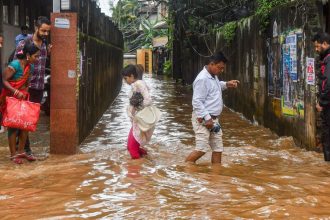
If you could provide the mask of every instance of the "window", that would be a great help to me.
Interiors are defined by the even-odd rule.
[[[19,24],[19,6],[17,5],[15,5],[14,10],[14,25],[18,26]]]
[[[29,16],[26,16],[26,24],[25,24],[28,28],[30,25],[30,21]]]
[[[61,10],[70,10],[71,8],[71,4],[70,0],[61,0]]]
[[[8,5],[3,5],[3,21],[4,23],[8,23],[9,22],[8,9]]]
[[[26,12],[25,15],[26,13],[25,21],[25,25],[28,27],[30,27],[30,23],[29,12],[28,8],[26,8]]]

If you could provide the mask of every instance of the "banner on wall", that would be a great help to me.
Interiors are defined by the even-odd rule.
[[[291,69],[292,65],[291,66],[290,49],[290,45],[286,44],[283,44],[282,49],[283,69],[283,102],[284,106],[288,108],[292,108],[292,95],[291,91],[292,85],[292,80],[290,76]]]
[[[303,54],[303,36],[301,30],[297,29],[297,30],[291,32],[287,35],[283,35],[282,48],[282,86],[282,111],[283,115],[297,117],[304,117],[304,95],[302,86],[300,82],[305,76],[304,71],[302,68],[303,64],[301,63]]]
[[[304,88],[306,84],[305,81],[311,84],[315,82],[315,75],[314,60],[306,60],[305,53],[305,36],[302,29],[294,29],[282,33],[278,33],[278,37],[273,37],[267,42],[268,48],[267,56],[268,62],[268,70],[264,71],[268,73],[268,94],[274,99],[278,99],[278,104],[281,108],[281,114],[286,116],[304,118],[304,97],[305,95]],[[277,24],[274,23],[273,30],[273,34],[277,32]],[[262,79],[263,73],[262,68],[260,66],[260,76]],[[305,70],[306,66],[305,62],[309,63],[309,69]]]
[[[291,80],[292,79],[295,83],[298,79],[297,68],[297,35],[295,34],[291,34],[286,37],[286,45],[288,49],[288,66]]]
[[[316,59],[307,57],[306,60],[306,83],[309,85],[315,85],[315,60]]]
[[[304,102],[301,100],[294,100],[293,104],[290,106],[286,105],[283,97],[282,99],[282,113],[287,116],[297,116],[303,118],[304,116]]]

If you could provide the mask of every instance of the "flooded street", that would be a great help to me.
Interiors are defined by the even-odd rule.
[[[127,97],[129,86],[125,85],[117,99],[105,114],[92,133],[81,146],[81,154],[70,156],[50,156],[47,160],[15,166],[6,158],[7,148],[1,150],[0,174],[1,178],[0,193],[0,219],[168,219],[330,219],[330,163],[323,162],[323,155],[315,152],[309,152],[296,147],[291,138],[280,138],[267,129],[252,124],[240,115],[225,109],[221,118],[224,135],[224,144],[225,148],[221,167],[210,165],[210,153],[206,154],[196,165],[184,164],[184,158],[195,148],[191,122],[191,89],[178,85],[171,81],[164,81],[147,77],[146,81],[150,87],[154,102],[164,114],[155,131],[151,144],[146,147],[149,153],[148,157],[140,160],[131,160],[126,149],[126,140],[130,127],[130,123],[126,115]]]

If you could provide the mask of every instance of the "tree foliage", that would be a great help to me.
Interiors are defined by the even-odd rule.
[[[250,0],[209,0],[206,2],[203,0],[170,0],[173,15],[177,18],[177,21],[184,31],[196,35],[203,35],[207,34],[212,33],[212,30],[216,29],[222,26],[226,23],[235,20],[248,16],[252,14],[255,7],[255,2]]]
[[[263,30],[266,29],[269,23],[269,16],[272,9],[277,6],[288,2],[291,0],[257,0],[257,5],[255,13],[258,16],[260,20],[261,27]]]
[[[126,43],[126,49],[129,51],[134,50],[138,48],[145,47],[150,47],[152,44],[152,38],[159,36],[163,36],[167,34],[166,30],[159,30],[154,28],[154,27],[158,20],[152,21],[149,18],[149,17],[154,9],[157,5],[156,1],[148,0],[144,1],[134,0],[119,0],[116,6],[112,5],[111,7],[112,13],[112,18],[122,32]]]

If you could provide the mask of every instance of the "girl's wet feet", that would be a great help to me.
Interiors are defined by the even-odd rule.
[[[21,158],[17,157],[17,155],[13,156],[12,155],[11,160],[16,164],[23,164],[23,160]]]
[[[145,156],[148,155],[147,151],[145,149],[141,148],[140,147],[139,152],[141,156]]]
[[[15,156],[19,158],[24,158],[28,160],[29,161],[35,161],[38,159],[36,157],[31,154],[28,154],[25,152],[18,154]]]

